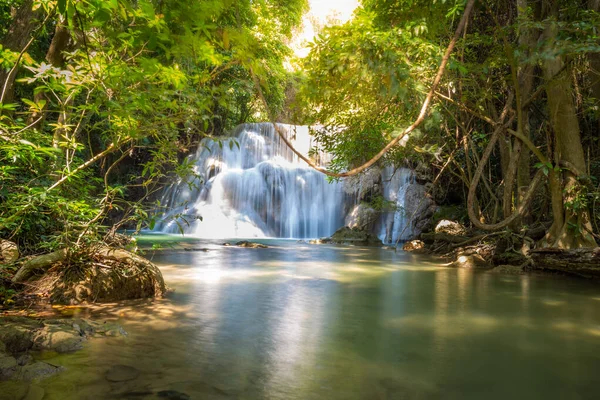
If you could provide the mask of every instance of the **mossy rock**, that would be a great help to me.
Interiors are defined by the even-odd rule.
[[[330,243],[339,244],[349,244],[365,246],[383,246],[382,241],[376,236],[366,231],[355,228],[343,227],[337,231],[332,235],[330,239]]]

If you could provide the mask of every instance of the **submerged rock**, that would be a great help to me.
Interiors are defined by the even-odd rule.
[[[127,334],[121,326],[113,322],[104,322],[79,319],[57,319],[37,320],[21,317],[5,317],[0,319],[0,381],[12,380],[29,382],[43,379],[61,372],[65,368],[45,362],[35,360],[29,351],[49,351],[57,353],[65,353],[72,352],[82,349],[88,338],[95,336],[126,336]],[[25,398],[38,399],[43,397],[43,393],[36,389],[29,393]]]
[[[27,394],[23,400],[42,400],[44,397],[45,393],[44,389],[38,386],[34,385],[30,385]]]
[[[119,365],[115,365],[110,368],[105,374],[105,378],[109,381],[114,382],[123,382],[133,380],[138,378],[140,374],[140,371],[133,367],[125,365]]]
[[[190,400],[191,398],[188,394],[174,390],[162,390],[164,391],[158,391],[157,396],[162,399],[175,400]]]
[[[24,381],[29,382],[46,378],[54,375],[64,370],[65,368],[61,366],[56,366],[45,362],[39,361],[34,362],[34,363],[23,366],[19,373],[20,379]]]
[[[17,370],[18,364],[17,360],[13,357],[4,353],[0,353],[0,380],[10,379],[14,374]]]
[[[498,265],[497,267],[493,268],[490,272],[505,274],[514,275],[522,275],[526,273],[523,268],[524,267],[513,265]]]

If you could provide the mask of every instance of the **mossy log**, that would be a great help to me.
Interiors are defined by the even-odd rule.
[[[537,270],[548,270],[581,276],[587,278],[600,278],[600,247],[594,248],[584,248],[580,249],[566,250],[551,248],[546,248],[531,250],[529,253],[533,262],[532,269]]]

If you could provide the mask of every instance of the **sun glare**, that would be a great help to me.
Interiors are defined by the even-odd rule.
[[[308,43],[312,41],[322,27],[335,24],[341,24],[349,20],[359,4],[358,0],[309,0],[310,10],[303,18],[302,26],[299,31],[295,36],[291,44],[296,56],[302,58],[307,56],[309,52]]]

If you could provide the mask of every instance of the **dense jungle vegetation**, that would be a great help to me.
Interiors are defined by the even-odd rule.
[[[76,249],[101,240],[123,227],[138,229],[155,226],[157,192],[177,175],[184,177],[193,171],[182,159],[205,137],[220,137],[241,122],[262,121],[323,125],[314,131],[320,147],[335,156],[328,172],[335,176],[349,170],[360,172],[368,161],[411,165],[428,164],[436,177],[432,191],[439,204],[458,205],[458,216],[482,231],[520,230],[544,222],[545,237],[536,245],[568,249],[597,246],[600,225],[600,0],[531,0],[364,0],[350,22],[322,29],[305,59],[295,59],[288,45],[307,8],[306,0],[209,0],[184,2],[171,0],[0,0],[0,238],[17,243],[23,254],[39,254],[67,247]]]

